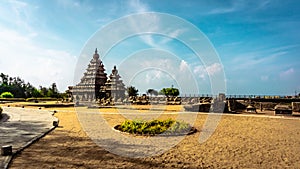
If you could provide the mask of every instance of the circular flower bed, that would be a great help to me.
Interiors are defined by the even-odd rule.
[[[153,120],[149,121],[139,120],[127,120],[125,121],[121,124],[114,127],[115,129],[120,131],[138,135],[159,135],[157,134],[166,135],[182,135],[191,134],[197,131],[196,130],[196,129],[192,127],[188,123],[184,122],[179,122],[172,119],[169,119],[165,120]]]

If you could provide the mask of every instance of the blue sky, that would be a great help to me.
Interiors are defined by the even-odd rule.
[[[182,46],[176,39],[166,40],[168,38],[155,35],[138,37],[129,39],[125,43],[121,43],[104,58],[106,71],[109,75],[113,65],[138,49],[156,48],[160,47],[179,56],[178,60],[174,62],[174,68],[179,70],[184,66],[188,67],[190,73],[197,78],[198,86],[201,93],[210,93],[209,76],[223,68],[225,73],[227,94],[255,94],[278,95],[293,95],[295,91],[300,92],[300,61],[299,57],[300,47],[300,2],[295,0],[279,1],[275,0],[265,1],[254,0],[202,1],[149,1],[139,1],[135,0],[125,1],[70,1],[64,0],[42,1],[26,1],[8,0],[0,2],[0,71],[13,76],[19,76],[35,85],[49,86],[53,82],[57,83],[60,91],[64,91],[68,86],[78,82],[74,76],[76,65],[80,64],[86,66],[86,62],[79,62],[82,50],[87,42],[98,30],[116,19],[130,14],[148,12],[157,12],[166,13],[180,17],[193,24],[205,34],[215,48],[220,58],[222,65],[211,64],[206,67],[194,60],[189,50]],[[174,78],[158,70],[154,70],[139,74],[130,82],[143,92],[151,86],[157,89],[173,84]],[[94,51],[90,51],[86,61],[90,60]],[[157,62],[164,63],[167,59],[163,60],[157,56]],[[123,50],[127,48],[126,56],[121,56]],[[140,44],[139,47],[128,46],[128,44]],[[121,76],[126,80],[126,75],[120,71]],[[154,79],[161,83],[152,83]],[[142,46],[140,42],[145,42]]]

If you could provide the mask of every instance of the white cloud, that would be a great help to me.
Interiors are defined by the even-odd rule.
[[[231,42],[222,44],[221,47],[237,47],[241,45],[243,43],[240,41],[234,41],[236,42]]]
[[[182,72],[188,70],[188,65],[186,61],[182,60],[181,60],[179,68],[180,72]]]
[[[152,36],[153,35],[147,34],[145,35],[141,35],[140,37],[143,41],[143,42],[152,47],[156,47],[155,48],[159,47],[155,41],[154,40]]]
[[[239,55],[233,59],[232,63],[234,71],[235,70],[243,69],[247,69],[250,67],[258,65],[262,63],[270,62],[279,57],[287,54],[289,52],[283,51],[279,51],[273,52],[270,54],[266,54],[265,52],[267,51],[260,51],[256,52],[252,52],[246,53]]]
[[[172,85],[177,86],[180,90],[182,94],[197,93],[197,81],[190,70],[188,63],[186,61],[169,54],[163,53],[159,53],[162,51],[151,50],[147,50],[139,53],[128,58],[118,66],[120,74],[126,86],[132,85],[137,87],[140,91],[145,91],[149,88],[152,88],[160,90],[164,87],[169,87]]]
[[[44,48],[34,44],[30,36],[26,36],[19,33],[15,31],[10,30],[0,29],[0,66],[2,72],[11,76],[19,76],[26,81],[28,81],[37,87],[40,85],[45,86],[49,86],[51,83],[56,82],[58,86],[59,90],[64,91],[68,85],[72,85],[72,82],[74,74],[74,68],[76,61],[75,56],[71,56],[68,52]]]
[[[208,12],[208,14],[223,14],[235,12],[242,11],[249,8],[254,11],[267,7],[270,2],[270,0],[260,1],[252,1],[238,0],[235,0],[231,1],[224,1],[224,3],[219,3],[221,4],[220,6],[215,8]]]
[[[287,70],[282,72],[279,74],[280,78],[286,78],[294,74],[294,70],[295,69],[291,68]]]
[[[153,60],[138,60],[140,61],[140,65],[143,67],[153,67],[164,68],[168,70],[172,70],[174,66],[173,65],[175,61],[171,61],[173,60],[168,58],[163,58],[161,59],[157,56],[153,56]]]
[[[175,39],[180,35],[186,31],[186,29],[184,28],[178,29],[170,28],[168,24],[166,24],[167,20],[163,19],[157,15],[150,14],[144,19],[133,19],[129,18],[128,27],[135,33],[140,35],[139,36],[143,42],[151,47],[156,48],[161,48],[163,44],[164,45],[166,44],[173,39]],[[140,1],[132,0],[129,4],[129,8],[139,12],[149,12],[150,10],[147,5],[141,3]],[[159,36],[156,34],[156,32],[163,33],[167,36],[158,38],[155,36]],[[145,22],[145,19],[147,19],[147,22]]]
[[[60,6],[66,9],[79,10],[77,9],[86,10],[88,9],[91,10],[92,7],[88,5],[83,1],[73,0],[71,1],[59,0],[54,1]]]
[[[218,63],[214,63],[210,65],[206,67],[205,67],[201,65],[197,66],[195,66],[193,70],[194,74],[195,74],[203,80],[205,80],[207,75],[212,76],[213,76],[222,71],[222,65]]]
[[[136,12],[140,13],[149,11],[149,7],[145,4],[143,3],[139,0],[130,0],[129,2],[128,0],[128,5],[130,9],[132,9]]]
[[[218,63],[215,63],[211,65],[207,67],[206,66],[206,70],[210,76],[212,76],[218,73],[222,70],[222,65]]]
[[[53,38],[57,37],[54,33],[50,33],[36,27],[36,26],[42,24],[35,12],[40,8],[34,4],[16,0],[8,0],[10,1],[0,2],[0,20],[2,21],[0,24],[0,62],[1,72],[2,72],[11,76],[18,76],[36,87],[40,85],[45,86],[49,86],[51,83],[56,82],[60,91],[64,91],[68,85],[72,85],[76,60],[76,58],[65,51],[60,50],[56,50],[51,47],[46,47],[48,42],[44,40],[45,44],[36,43],[35,40],[42,38],[43,34],[48,38]]]
[[[172,30],[167,33],[168,37],[166,37],[158,43],[161,45],[159,46],[164,45],[166,44],[173,39],[175,39],[180,35],[185,32],[185,29],[175,29],[177,30]]]
[[[269,78],[269,76],[264,75],[260,77],[261,81],[267,81]]]
[[[224,6],[215,8],[209,12],[207,13],[210,14],[221,14],[234,12],[240,10],[241,10],[241,9],[243,5],[244,4],[239,1],[233,1],[232,4],[227,5],[229,6],[222,5]]]
[[[207,76],[207,72],[204,67],[205,66],[198,65],[200,66],[195,66],[193,71],[194,73],[195,74],[203,80],[205,80],[206,74]]]
[[[21,31],[25,32],[34,36],[37,34],[34,30],[30,23],[34,21],[34,17],[32,17],[32,11],[37,7],[22,1],[14,0],[10,0],[5,2],[0,3],[0,20],[4,21],[8,24],[2,25],[5,26],[9,25],[13,26]]]
[[[150,82],[156,81],[158,82],[163,80],[162,76],[163,78],[163,76],[161,71],[157,70],[150,70],[144,73],[146,74],[145,77],[145,82],[146,84],[150,84]]]
[[[141,0],[129,0],[127,1],[111,1],[108,3],[102,3],[99,1],[101,4],[101,6],[97,6],[96,8],[92,6],[85,5],[85,9],[87,6],[91,8],[96,11],[101,11],[105,10],[105,15],[98,15],[101,16],[96,19],[96,24],[100,26],[107,24],[115,19],[117,19],[126,15],[129,15],[133,13],[142,13],[146,12],[151,11],[149,5],[140,1]],[[68,1],[62,0],[63,5],[65,2],[66,4],[72,2],[71,0],[70,2]],[[82,7],[78,8],[80,9],[84,8]],[[80,4],[81,6],[84,4]]]

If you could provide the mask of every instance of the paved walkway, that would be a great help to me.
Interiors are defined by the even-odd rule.
[[[0,146],[11,145],[13,148],[13,154],[23,149],[29,145],[37,139],[41,137],[46,133],[53,129],[53,121],[57,121],[57,118],[54,117],[50,111],[41,110],[37,109],[22,108],[10,107],[3,107],[4,118],[0,122]],[[0,156],[0,169],[6,168],[8,164],[12,157],[12,156]]]

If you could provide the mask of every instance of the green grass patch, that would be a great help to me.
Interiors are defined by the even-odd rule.
[[[166,120],[153,120],[149,121],[141,120],[126,120],[120,125],[116,125],[115,129],[125,132],[133,134],[144,135],[152,135],[163,134],[167,135],[178,134],[185,134],[191,131],[191,127],[188,123],[176,121],[172,119],[168,119]]]

